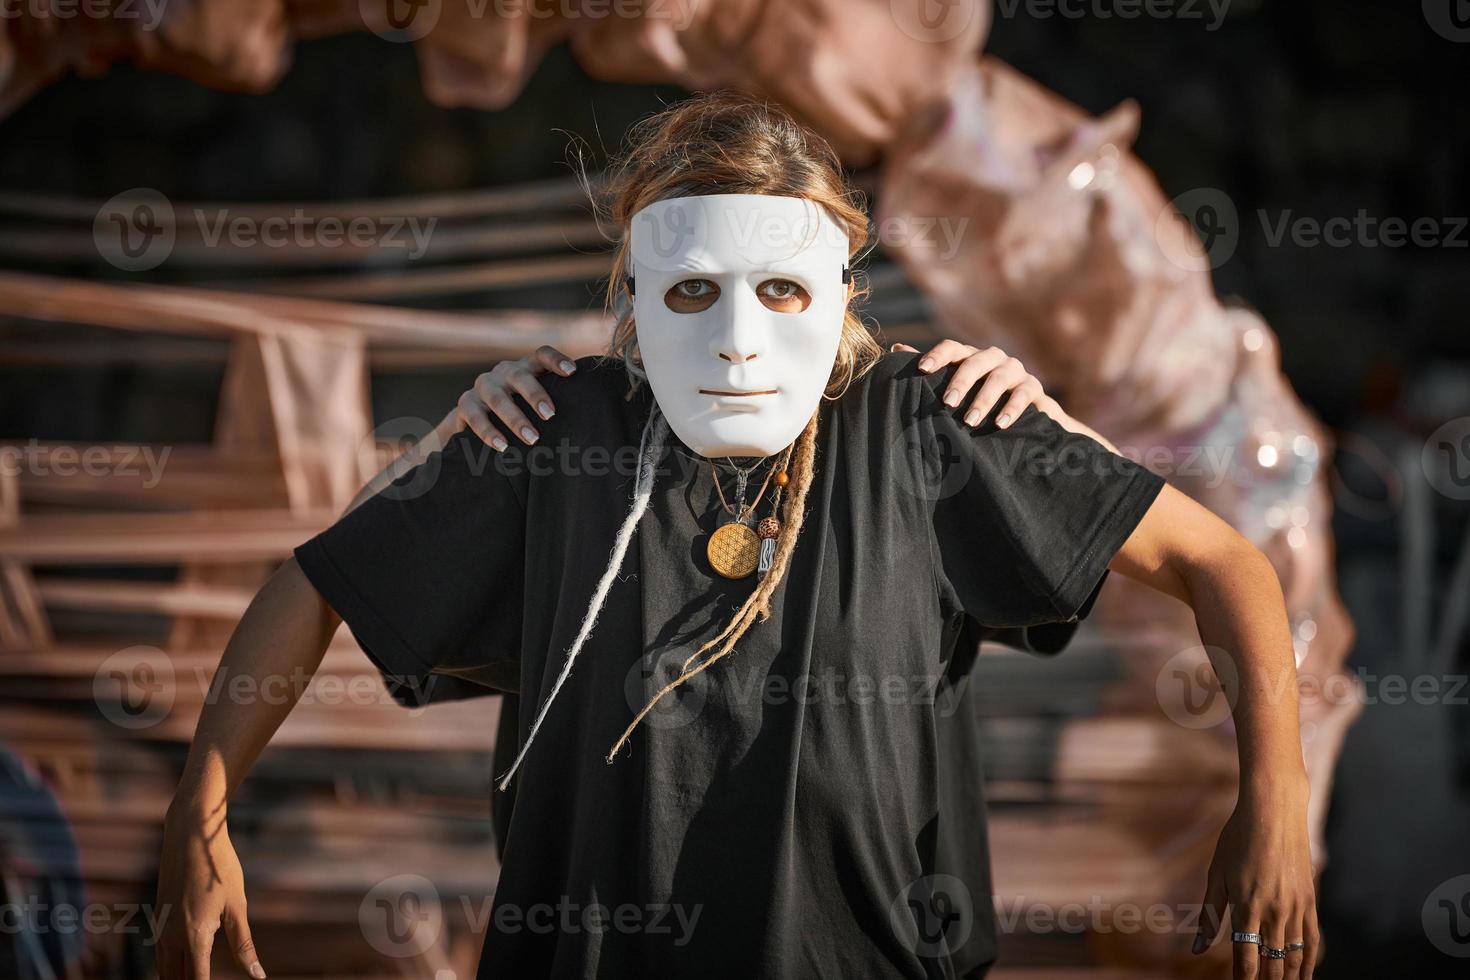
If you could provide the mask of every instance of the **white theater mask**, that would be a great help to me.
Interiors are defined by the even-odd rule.
[[[793,443],[815,411],[828,382],[840,340],[847,301],[848,238],[842,227],[817,203],[804,198],[735,194],[674,198],[653,203],[633,216],[630,231],[637,347],[654,395],[673,432],[692,450],[705,457],[774,455]]]

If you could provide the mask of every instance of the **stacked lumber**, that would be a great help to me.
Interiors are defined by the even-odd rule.
[[[25,816],[25,873],[38,879],[81,876],[87,905],[116,913],[151,905],[165,812],[202,704],[229,692],[211,686],[224,642],[261,582],[294,547],[330,523],[360,486],[401,448],[375,435],[368,391],[374,373],[458,365],[468,374],[548,341],[580,355],[599,348],[607,323],[600,314],[529,309],[486,314],[416,310],[277,294],[250,280],[228,290],[61,279],[33,272],[0,272],[0,368],[126,361],[219,371],[222,381],[212,437],[193,444],[91,443],[11,435],[0,451],[0,743],[56,804]],[[253,930],[273,976],[427,976],[472,974],[498,867],[490,816],[490,759],[500,706],[494,697],[410,712],[396,705],[345,629],[230,811],[231,837],[248,872]],[[0,208],[50,221],[49,231],[0,234],[0,248],[41,263],[89,245],[92,205],[8,198]],[[84,956],[65,968],[74,976],[145,976],[151,955],[148,934],[117,927],[88,934]],[[395,883],[408,874],[433,883],[435,904],[428,938],[398,950],[382,919],[403,897]],[[252,253],[226,255],[181,241],[172,261],[229,267]],[[500,249],[493,236],[466,234],[449,253]],[[303,280],[301,294],[334,292]],[[561,242],[569,232],[561,223],[545,230]],[[312,257],[284,257],[291,273]],[[219,955],[220,976],[234,975]]]

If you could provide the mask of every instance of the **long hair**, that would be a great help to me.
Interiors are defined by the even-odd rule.
[[[805,198],[821,206],[848,233],[850,269],[869,244],[867,215],[862,196],[848,184],[836,153],[827,142],[775,105],[738,94],[718,91],[682,100],[633,126],[624,151],[597,189],[582,175],[599,219],[618,234],[605,301],[618,318],[607,356],[623,363],[635,385],[645,378],[637,347],[637,331],[626,287],[630,273],[629,229],[633,215],[651,203],[672,198],[718,194],[757,194]],[[793,446],[774,559],[754,590],[723,629],[685,661],[681,674],[659,691],[637,715],[608,753],[609,763],[662,697],[731,653],[753,624],[770,617],[772,598],[788,571],[805,515],[806,500],[816,471],[816,441],[819,413],[814,413]],[[864,276],[854,271],[853,287],[824,397],[835,399],[876,364],[883,351],[855,311],[869,293]],[[633,506],[602,579],[608,582],[620,568],[633,527],[645,509],[668,427],[651,420],[645,431]],[[504,789],[522,759],[601,609],[607,590],[599,587],[552,692],[544,702],[517,759],[500,783]]]

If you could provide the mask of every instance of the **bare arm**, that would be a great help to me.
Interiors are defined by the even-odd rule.
[[[237,963],[254,977],[265,977],[257,959],[246,918],[243,874],[228,836],[227,804],[267,744],[294,707],[320,663],[340,620],[314,589],[293,559],[287,561],[257,594],[230,639],[216,673],[220,696],[205,701],[179,787],[166,817],[157,901],[160,914],[167,916],[157,953],[160,979],[207,978],[215,933],[223,926]]]
[[[270,697],[231,698],[228,693],[205,701],[175,803],[212,810],[224,806],[304,692],[299,689],[315,674],[340,620],[309,582],[293,558],[288,559],[266,583],[249,606],[227,645],[216,673],[223,691],[230,691],[230,681],[249,677],[237,689],[271,693]],[[274,697],[274,691],[283,688],[290,693],[284,698]]]
[[[1291,952],[1288,964],[1300,963],[1300,976],[1310,977],[1318,942],[1307,820],[1308,786],[1300,743],[1296,665],[1282,591],[1274,569],[1264,555],[1221,519],[1185,495],[1167,485],[1111,564],[1112,569],[1190,604],[1199,632],[1232,710],[1237,733],[1241,783],[1237,808],[1221,835],[1210,873],[1195,953],[1212,943],[1227,904],[1231,906],[1232,930],[1259,933],[1265,946],[1284,948],[1287,943],[1302,942],[1305,950]],[[1237,976],[1254,976],[1259,956],[1256,945],[1236,944]]]

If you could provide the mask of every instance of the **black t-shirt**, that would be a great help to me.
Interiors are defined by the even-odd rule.
[[[603,758],[635,714],[697,647],[727,622],[756,581],[722,579],[708,567],[703,545],[723,516],[709,466],[670,435],[648,507],[594,629],[522,765],[479,976],[483,978],[673,976],[785,977],[951,977],[974,973],[995,957],[980,766],[971,732],[945,719],[972,716],[966,682],[979,630],[1069,621],[1088,603],[1114,555],[1159,493],[1161,479],[1028,408],[1008,429],[965,427],[938,397],[949,374],[919,375],[912,355],[888,355],[837,402],[823,402],[806,521],[769,619],[753,625],[734,653],[666,697],[610,765]],[[413,705],[503,690],[520,693],[522,740],[577,634],[631,501],[638,442],[652,403],[646,384],[632,393],[621,365],[584,358],[574,379],[545,379],[558,410],[537,445],[495,454],[470,433],[454,437],[442,451],[296,551],[297,561],[383,673],[395,698]]]

